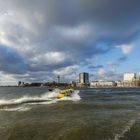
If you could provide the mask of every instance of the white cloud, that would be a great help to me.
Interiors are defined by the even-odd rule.
[[[123,54],[127,55],[131,53],[133,50],[135,46],[132,44],[122,44],[124,45],[120,45],[116,46],[116,48],[120,48],[122,50]]]
[[[78,68],[79,68],[78,65],[72,65],[74,66],[70,66],[63,68],[61,68],[56,70],[55,69],[53,73],[57,75],[62,75],[60,76],[65,75],[70,75],[76,72],[77,72]]]
[[[14,75],[9,74],[5,74],[1,72],[0,73],[0,85],[17,85],[17,79],[12,76]]]
[[[45,58],[47,62],[51,61],[49,62],[55,64],[63,62],[66,58],[67,57],[64,53],[60,52],[48,52],[50,53],[46,53],[44,58]]]
[[[58,26],[54,27],[54,31],[55,29],[56,31],[57,32],[64,38],[72,40],[77,40],[77,41],[81,40],[85,39],[84,40],[92,34],[94,34],[93,30],[93,26],[92,26],[88,24],[83,24],[76,26],[72,27],[68,26]]]
[[[106,74],[106,72],[104,68],[100,68],[98,71],[98,76],[101,78],[105,78]]]
[[[111,71],[116,71],[116,68],[120,65],[116,62],[112,62],[111,61],[107,62],[107,64],[109,67]]]
[[[48,64],[46,65],[52,65],[61,63],[65,61],[68,57],[65,53],[61,52],[47,52],[49,53],[39,54],[31,59],[32,62],[37,64],[41,63],[42,65],[44,62],[44,65]]]

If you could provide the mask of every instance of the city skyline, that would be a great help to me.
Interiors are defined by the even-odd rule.
[[[82,72],[86,72],[90,73],[90,81],[99,79],[108,80],[121,80],[123,77],[123,73],[128,72],[133,72],[138,74],[140,71],[140,65],[138,60],[140,53],[140,21],[139,17],[140,7],[140,1],[134,0],[120,0],[116,1],[108,0],[66,0],[59,2],[56,0],[14,0],[6,0],[4,1],[0,0],[1,5],[0,6],[0,85],[13,85],[17,84],[17,81],[33,82],[42,81],[53,81],[59,75],[61,76],[63,81],[70,81],[78,78],[78,74]]]

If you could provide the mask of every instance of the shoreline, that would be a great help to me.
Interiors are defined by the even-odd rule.
[[[37,88],[45,88],[49,89],[50,87],[50,89],[61,88],[62,89],[63,88],[67,88],[80,89],[124,89],[128,88],[132,89],[135,88],[133,89],[140,88],[140,86],[135,87],[137,86],[133,87],[71,87],[73,86],[65,87],[61,86],[55,87],[41,86],[0,86],[1,87],[12,87],[25,88],[34,88],[32,87]]]

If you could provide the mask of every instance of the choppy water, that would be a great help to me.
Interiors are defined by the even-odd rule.
[[[0,140],[140,140],[140,89],[136,88],[124,89],[87,89],[76,91],[74,96],[66,98],[62,100],[55,99],[51,100],[49,99],[55,97],[58,91],[48,92],[46,88],[25,88],[5,87],[1,87],[0,90]]]

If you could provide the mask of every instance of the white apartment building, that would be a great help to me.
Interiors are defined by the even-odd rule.
[[[90,83],[90,87],[112,87],[116,85],[117,84],[113,81],[93,81]]]
[[[124,73],[123,80],[126,81],[131,81],[136,79],[136,73]]]

